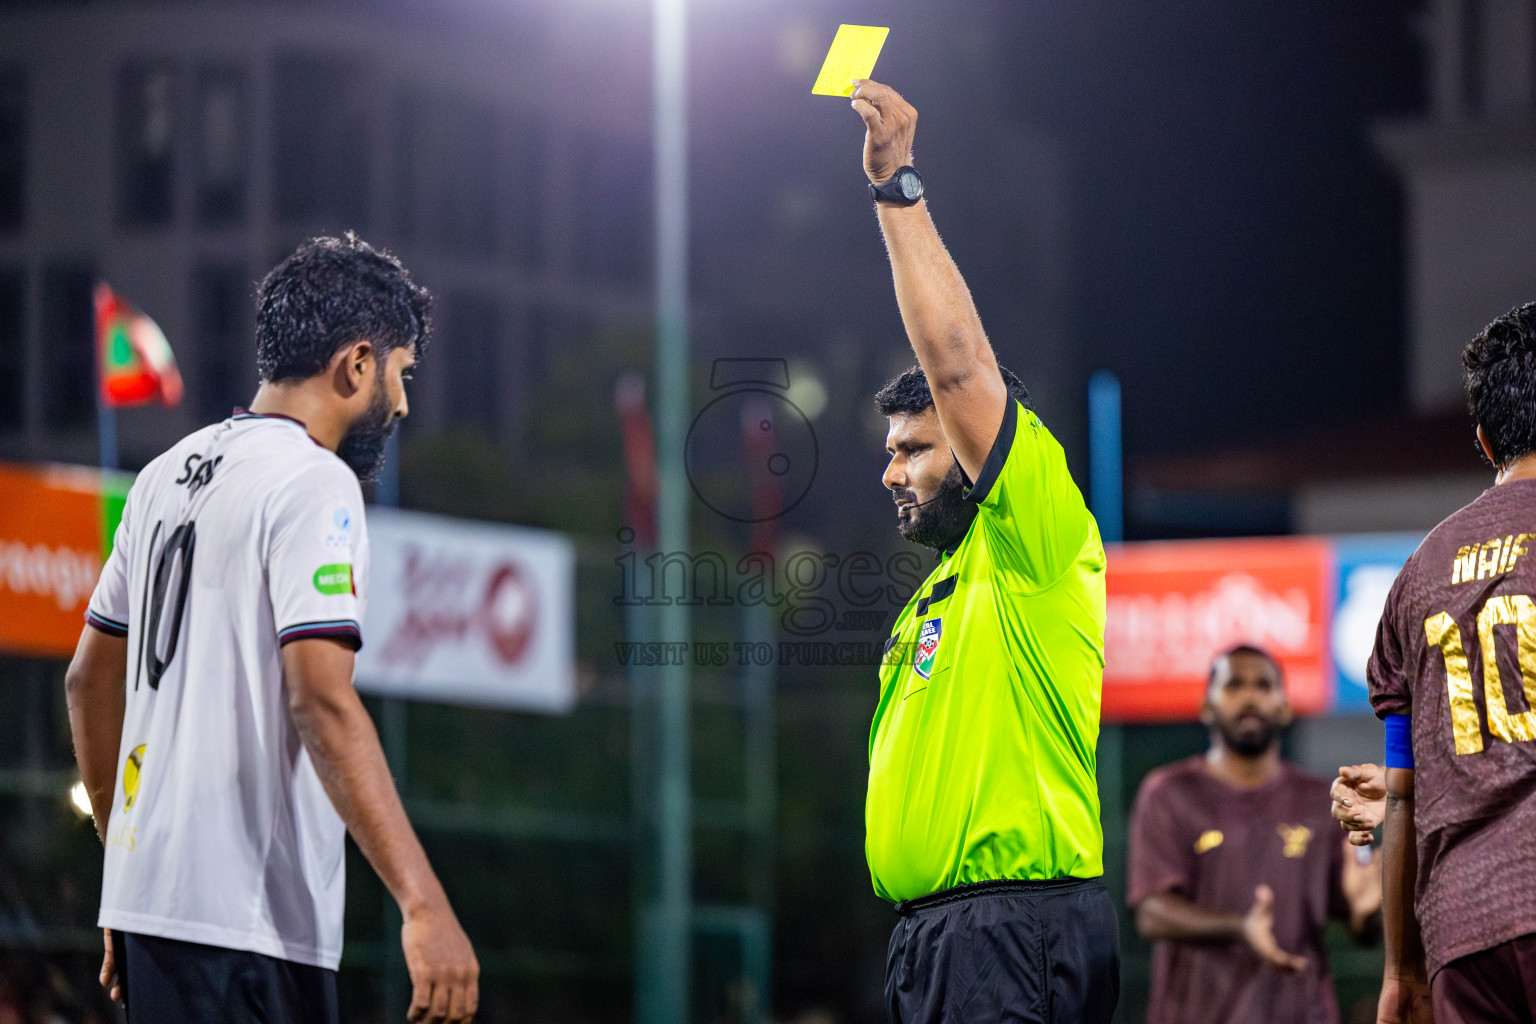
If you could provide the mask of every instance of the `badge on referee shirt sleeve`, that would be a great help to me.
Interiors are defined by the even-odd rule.
[[[930,678],[942,634],[942,618],[935,617],[924,621],[920,631],[914,658],[914,672],[925,680]]]

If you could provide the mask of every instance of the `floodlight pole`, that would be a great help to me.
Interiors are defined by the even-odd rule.
[[[400,940],[403,917],[396,901],[387,895],[383,901],[381,957],[379,965],[386,1018],[398,1019],[400,1008],[408,1005],[412,997],[411,984]],[[383,696],[380,701],[379,729],[381,745],[395,785],[403,800],[407,791],[407,710],[404,698]],[[387,440],[385,459],[380,479],[375,491],[374,505],[398,509],[400,486],[400,433],[398,427]]]
[[[653,53],[655,177],[656,421],[659,482],[657,517],[659,549],[664,554],[689,551],[688,486],[683,462],[689,403],[686,78],[687,0],[653,0]],[[654,877],[641,880],[641,911],[636,946],[636,1024],[687,1024],[691,1003],[692,889],[692,827],[690,777],[690,673],[686,657],[657,669],[654,828],[646,830],[655,843]],[[687,650],[690,637],[689,609],[680,603],[657,607],[659,632],[665,650]]]

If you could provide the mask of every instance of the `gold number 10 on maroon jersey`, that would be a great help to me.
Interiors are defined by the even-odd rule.
[[[1476,618],[1482,658],[1484,692],[1489,734],[1506,742],[1536,740],[1536,602],[1526,595],[1502,595],[1489,598]],[[1458,755],[1482,752],[1484,746],[1468,660],[1459,627],[1451,615],[1443,611],[1424,620],[1428,644],[1441,650],[1445,663],[1455,747]],[[1514,625],[1518,665],[1527,706],[1533,710],[1511,713],[1506,702],[1496,656],[1496,627]]]

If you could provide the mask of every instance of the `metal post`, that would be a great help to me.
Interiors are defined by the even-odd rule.
[[[104,398],[99,366],[100,360],[98,356],[98,377],[96,391],[96,403],[98,434],[99,465],[102,470],[117,470],[119,466],[119,448],[117,436],[117,422],[116,411]]]
[[[45,770],[50,720],[50,679],[42,662],[24,664],[21,670],[24,679],[23,714],[24,727],[22,748],[24,771],[35,778],[41,777]],[[21,827],[17,845],[33,867],[41,857],[49,834],[47,823],[53,810],[43,798],[21,801]],[[65,795],[60,792],[47,794],[54,798]]]
[[[1103,540],[1110,543],[1123,541],[1123,505],[1121,387],[1118,378],[1111,372],[1102,369],[1091,376],[1088,383],[1090,486],[1093,510]],[[1097,755],[1097,769],[1101,807],[1101,820],[1105,825],[1105,866],[1110,883],[1123,896],[1126,815],[1123,788],[1124,731],[1121,725],[1101,724]]]
[[[684,451],[689,404],[686,74],[687,0],[654,0],[654,39],[656,299],[655,389],[659,485],[657,514],[660,551],[667,553],[690,551]],[[690,672],[684,658],[657,670],[659,724],[656,755],[656,874],[637,940],[636,1019],[641,1024],[685,1024],[690,1014],[692,827],[690,780]],[[687,650],[690,637],[689,609],[679,603],[658,607],[659,639],[671,650]]]
[[[382,977],[385,1019],[395,1020],[406,1011],[411,997],[411,987],[402,945],[403,914],[395,901],[387,892],[383,901]],[[381,744],[397,789],[404,795],[406,784],[407,707],[404,699],[387,697],[381,700]]]
[[[742,671],[743,704],[745,735],[747,808],[753,829],[749,859],[748,895],[755,908],[761,912],[762,934],[749,943],[744,936],[743,973],[751,991],[744,1012],[744,1024],[760,1024],[771,1017],[771,928],[774,891],[776,775],[775,669],[772,662],[760,666],[755,658]],[[743,608],[744,640],[755,645],[772,643],[775,633],[773,608],[764,602]]]
[[[411,987],[401,943],[403,920],[400,908],[387,893],[383,901],[382,959],[381,963],[383,1004],[386,1019],[398,1019],[408,1006],[411,996]],[[407,759],[407,704],[402,698],[384,697],[380,702],[380,734],[381,745],[397,789],[404,799],[406,787]],[[397,508],[399,501],[399,478],[400,438],[398,429],[388,439],[383,470],[375,492],[375,505]]]
[[[1090,488],[1092,507],[1103,541],[1113,543],[1123,541],[1123,509],[1121,391],[1118,379],[1112,372],[1101,370],[1092,375],[1088,383],[1089,450],[1090,462]]]

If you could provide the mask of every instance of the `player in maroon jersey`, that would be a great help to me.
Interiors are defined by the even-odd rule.
[[[1387,724],[1384,895],[1387,958],[1378,1024],[1529,1022],[1536,1018],[1536,598],[1536,363],[1536,302],[1511,311],[1487,326],[1463,351],[1467,391],[1480,445],[1497,473],[1494,486],[1435,528],[1404,566],[1387,598],[1368,672],[1372,704]],[[1337,784],[1334,795],[1355,804],[1356,817],[1339,813],[1347,827],[1371,823],[1369,771]]]
[[[1148,1024],[1250,1024],[1332,1024],[1340,1019],[1322,933],[1329,917],[1347,919],[1358,940],[1373,937],[1381,898],[1380,865],[1368,852],[1348,847],[1332,828],[1323,797],[1329,784],[1284,762],[1280,740],[1292,717],[1278,663],[1258,647],[1240,646],[1215,658],[1201,715],[1212,736],[1209,751],[1153,771],[1142,784],[1131,825],[1127,892],[1141,934],[1156,941]]]

